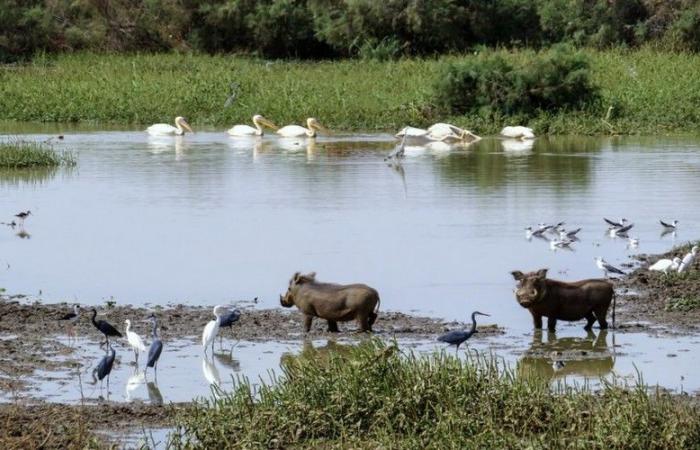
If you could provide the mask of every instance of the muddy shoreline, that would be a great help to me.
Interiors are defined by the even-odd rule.
[[[639,265],[625,277],[616,282],[618,321],[628,325],[634,323],[647,323],[653,327],[660,327],[659,332],[677,334],[697,334],[700,330],[700,258],[696,259],[688,271],[682,274],[674,273],[665,274],[661,272],[649,271],[648,267],[661,259],[681,258],[688,253],[693,243],[673,248],[664,254],[656,255],[639,254],[635,258]]]

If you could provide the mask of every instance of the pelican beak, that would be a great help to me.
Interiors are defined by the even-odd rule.
[[[318,130],[319,131],[321,131],[325,133],[332,133],[331,130],[328,129],[322,125],[318,122],[313,122],[312,126]]]
[[[185,120],[182,120],[181,123],[182,127],[188,130],[189,132],[194,133],[193,129],[190,126]]]
[[[260,118],[260,123],[275,131],[276,131],[280,128],[272,122],[267,119],[263,118],[261,120]]]

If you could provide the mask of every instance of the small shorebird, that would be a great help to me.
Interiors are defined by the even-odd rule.
[[[676,230],[677,226],[679,223],[679,221],[678,220],[674,220],[670,223],[665,222],[662,220],[659,221],[666,231],[667,230],[671,231]]]
[[[606,277],[608,277],[608,273],[612,273],[624,275],[626,274],[623,271],[613,266],[608,263],[601,257],[597,257],[593,259],[595,259],[597,267],[601,270],[603,270]]]
[[[18,214],[15,215],[20,221],[22,224],[26,218],[30,215],[31,215],[31,211],[29,210],[18,213]]]

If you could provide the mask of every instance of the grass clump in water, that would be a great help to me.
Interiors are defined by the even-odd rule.
[[[33,142],[22,140],[15,140],[8,142],[0,142],[0,168],[9,169],[41,168],[50,167],[57,167],[62,165],[73,166],[77,163],[71,151],[56,151],[50,144],[46,143]]]
[[[697,408],[684,400],[660,392],[650,393],[641,385],[630,390],[607,383],[597,393],[585,388],[564,388],[553,391],[544,379],[519,378],[494,360],[479,356],[463,361],[445,353],[437,353],[430,356],[402,355],[396,346],[370,340],[344,354],[332,353],[322,358],[312,355],[286,358],[282,363],[282,376],[273,383],[256,386],[242,379],[234,391],[217,399],[206,400],[178,419],[179,427],[170,444],[177,447],[220,448],[589,448],[657,448],[671,449],[690,448],[700,441],[700,415]]]

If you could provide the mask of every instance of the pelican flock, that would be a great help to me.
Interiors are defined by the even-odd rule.
[[[163,123],[151,125],[146,131],[151,135],[156,136],[179,135],[184,135],[187,130],[191,133],[195,133],[194,132],[184,117],[179,116],[174,119],[175,126]]]

